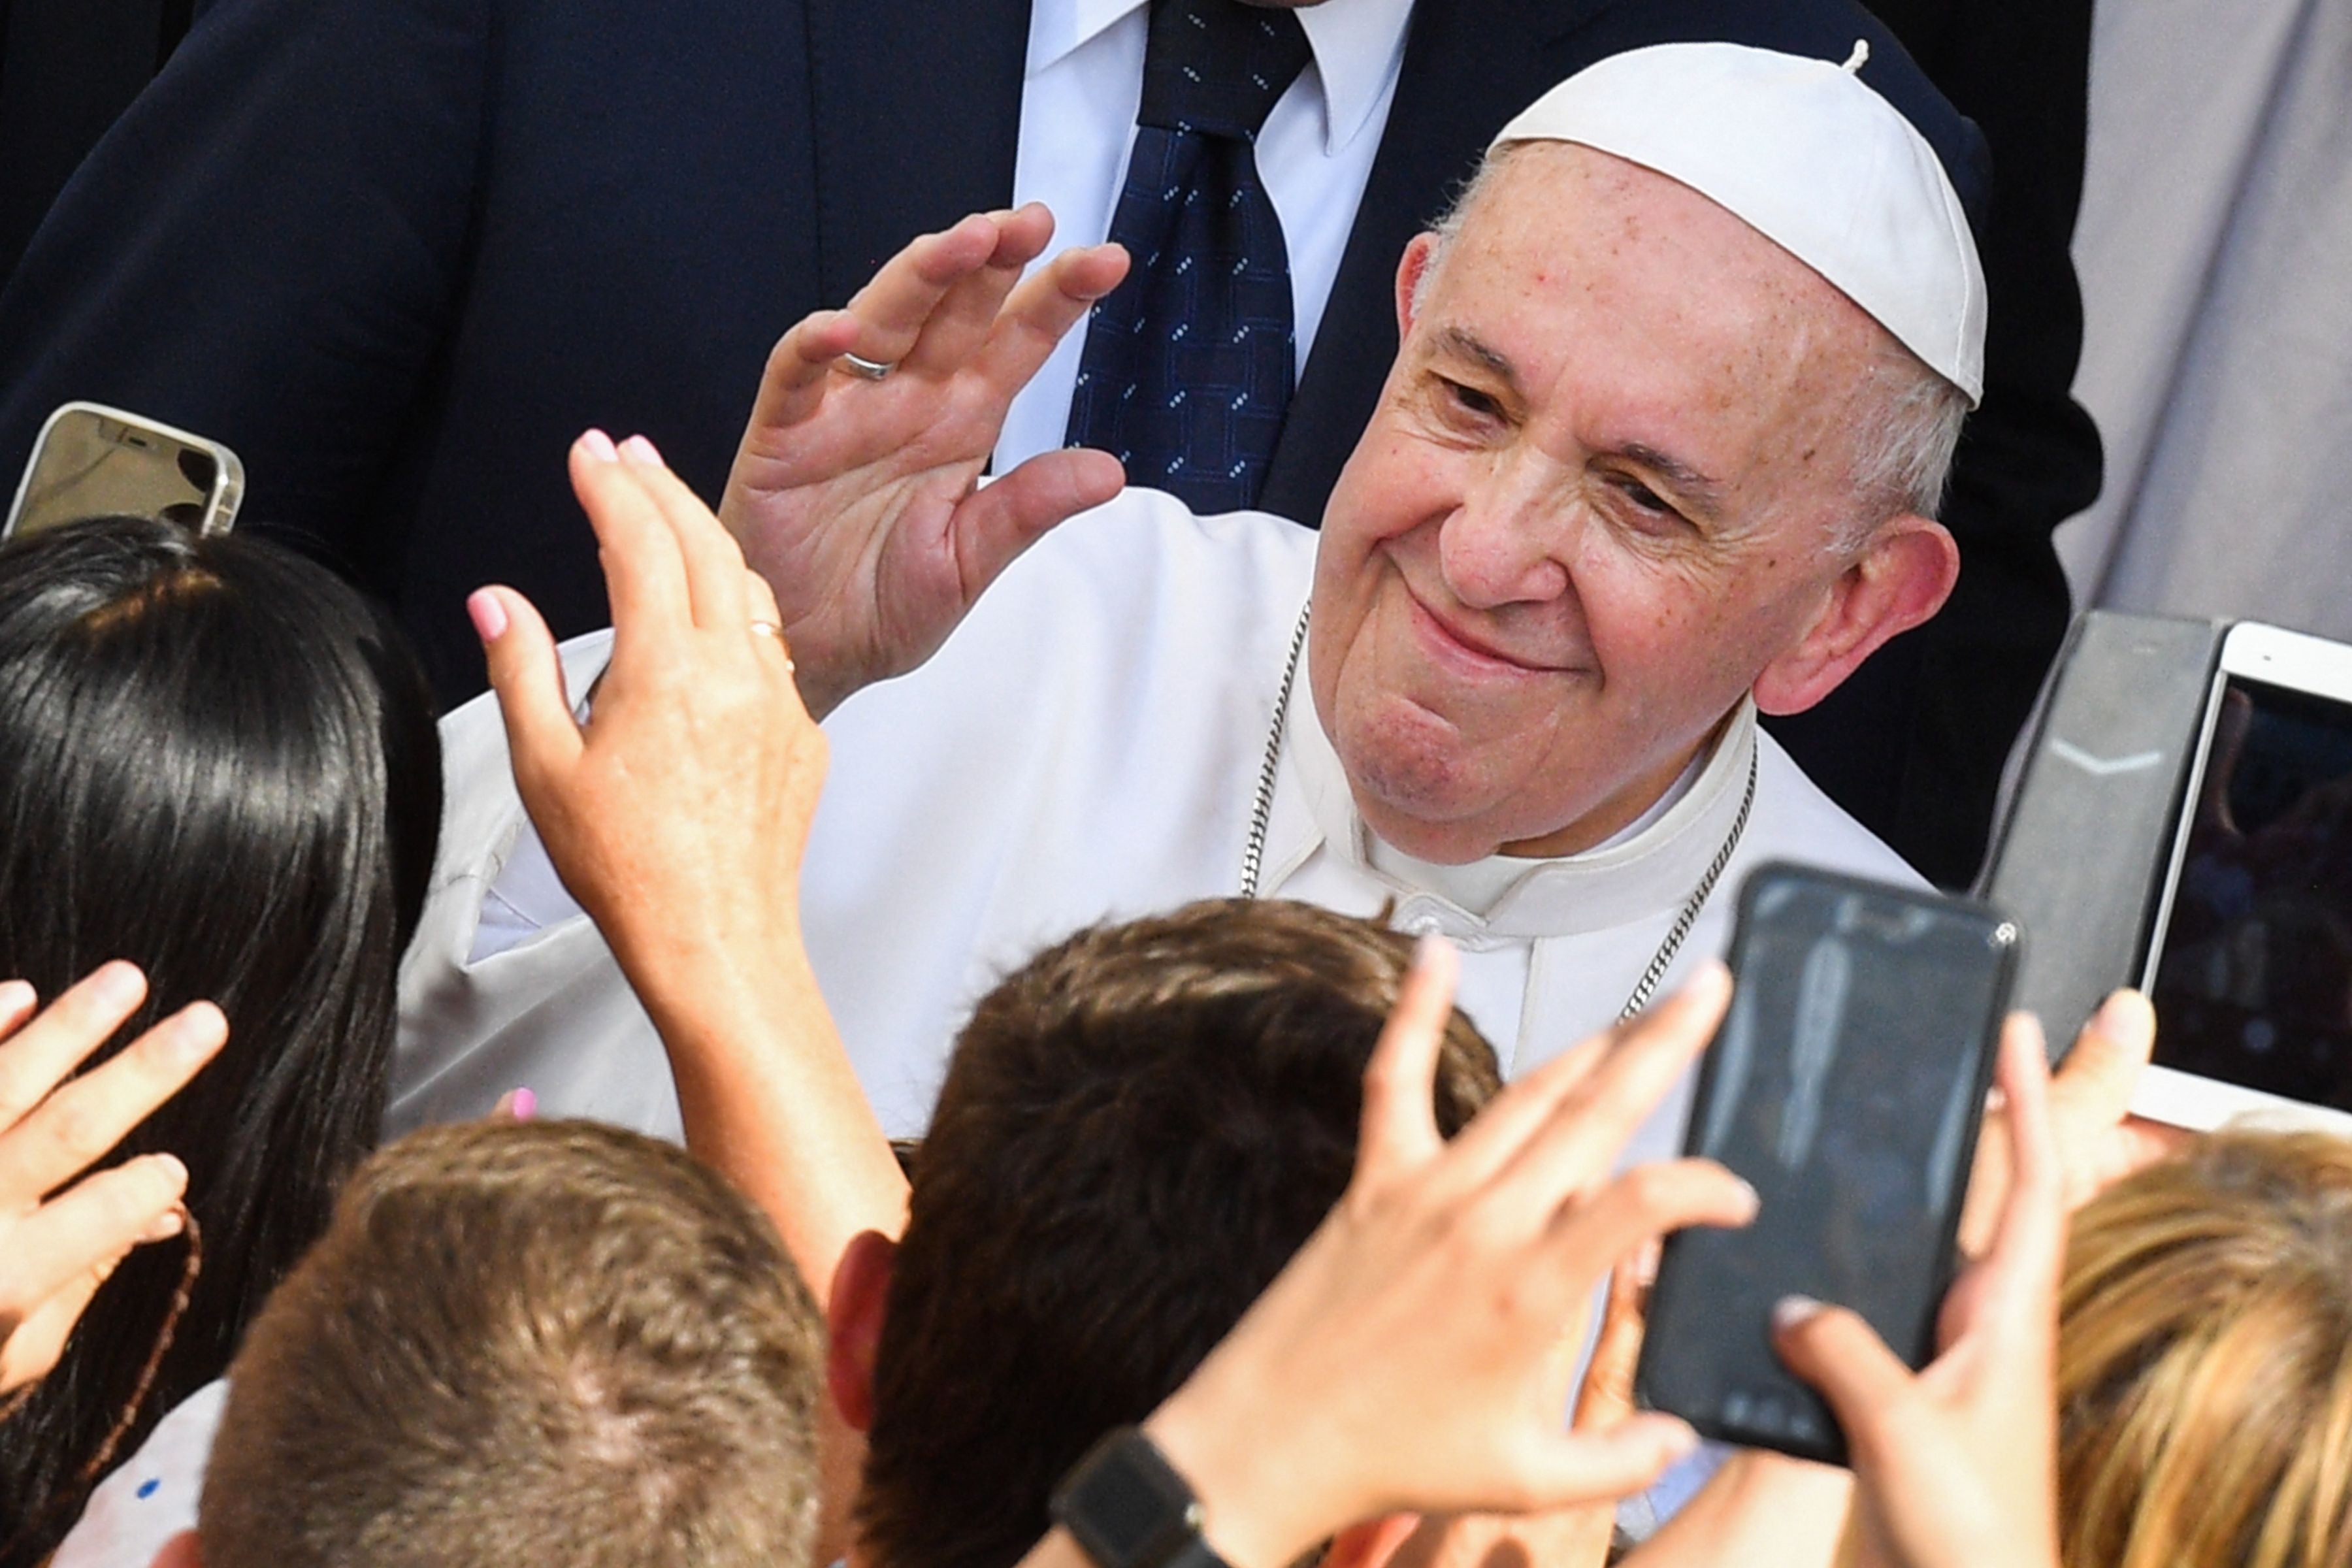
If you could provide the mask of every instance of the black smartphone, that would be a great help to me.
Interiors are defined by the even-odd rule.
[[[1781,1363],[1769,1340],[1769,1315],[1780,1299],[1798,1294],[1856,1310],[1916,1369],[1933,1357],[1937,1314],[1954,1271],[1956,1231],[2021,941],[2016,925],[1985,904],[1777,862],[1759,868],[1742,886],[1730,961],[1736,983],[1732,1005],[1701,1066],[1685,1151],[1718,1161],[1753,1184],[1761,1201],[1757,1220],[1741,1231],[1685,1230],[1667,1238],[1653,1290],[1635,1389],[1644,1405],[1679,1415],[1709,1438],[1843,1464],[1846,1444],[1826,1404]]]

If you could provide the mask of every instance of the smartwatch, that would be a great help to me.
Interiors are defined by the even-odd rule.
[[[1067,1475],[1051,1499],[1050,1512],[1098,1568],[1228,1568],[1202,1535],[1202,1508],[1193,1490],[1145,1434],[1134,1426],[1118,1427],[1099,1440]]]

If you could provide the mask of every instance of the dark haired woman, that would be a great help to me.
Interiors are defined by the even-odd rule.
[[[200,997],[218,1004],[229,1024],[228,1043],[207,1070],[125,1141],[119,1154],[167,1149],[184,1161],[202,1265],[188,1280],[185,1245],[167,1244],[134,1252],[99,1290],[58,1366],[0,1426],[0,1565],[41,1562],[70,1525],[110,1457],[127,1456],[163,1413],[225,1371],[247,1318],[326,1224],[338,1184],[376,1142],[394,1037],[396,964],[422,905],[441,814],[438,742],[425,685],[391,623],[324,569],[255,537],[199,538],[161,522],[113,519],[47,532],[0,550],[0,971],[53,996],[107,959],[127,958],[145,970],[150,994],[120,1039]]]

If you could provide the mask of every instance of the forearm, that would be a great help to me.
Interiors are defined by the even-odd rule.
[[[896,1237],[904,1226],[908,1186],[852,1068],[797,938],[778,938],[753,953],[697,954],[688,963],[656,965],[624,962],[670,1055],[688,1147],[727,1176],[770,1216],[818,1300],[828,1300],[835,1267],[848,1240],[867,1228]]]

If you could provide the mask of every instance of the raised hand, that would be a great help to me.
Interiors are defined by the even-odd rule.
[[[1853,1311],[1805,1302],[1784,1302],[1774,1325],[1776,1343],[1790,1368],[1822,1391],[1847,1436],[1856,1481],[1851,1560],[1861,1568],[2056,1567],[2054,1374],[2058,1287],[2066,1237],[2065,1174],[2052,1127],[2046,1064],[2036,1032],[2012,1031],[2003,1040],[2000,1076],[2011,1116],[2014,1169],[1997,1236],[1986,1256],[1963,1273],[1943,1304],[1938,1359],[1916,1376]]]
[[[614,619],[614,648],[585,725],[575,721],[551,636],[530,603],[509,588],[484,588],[468,604],[485,637],[490,681],[499,698],[520,793],[560,874],[625,965],[692,955],[698,963],[757,962],[765,942],[797,940],[798,869],[826,766],[825,738],[802,709],[773,599],[709,511],[641,437],[619,446],[592,431],[570,453],[571,477],[598,540]]]
[[[1425,1516],[1387,1559],[1386,1568],[1593,1568],[1608,1563],[1616,1534],[1616,1499],[1608,1498],[1523,1515],[1484,1513]],[[1611,1273],[1603,1315],[1576,1398],[1570,1426],[1575,1431],[1606,1433],[1634,1414],[1633,1378],[1643,1335],[1646,1286],[1655,1272],[1655,1247],[1646,1244]],[[1574,1335],[1561,1340],[1563,1354],[1580,1342]]]
[[[1356,1176],[1335,1211],[1222,1345],[1145,1426],[1204,1500],[1208,1540],[1237,1568],[1276,1568],[1344,1524],[1397,1511],[1528,1510],[1622,1496],[1645,1486],[1696,1440],[1678,1418],[1638,1414],[1600,1427],[1561,1430],[1571,1365],[1560,1340],[1580,1323],[1601,1276],[1644,1240],[1687,1224],[1742,1225],[1754,1215],[1754,1193],[1717,1163],[1689,1159],[1611,1174],[1623,1143],[1702,1049],[1729,997],[1728,974],[1714,964],[1673,1000],[1560,1058],[1504,1091],[1450,1144],[1440,1138],[1432,1113],[1433,1074],[1454,984],[1451,949],[1427,943],[1368,1070]]]
[[[1105,453],[1075,448],[1041,454],[983,487],[979,480],[1011,403],[1063,337],[1126,273],[1126,253],[1114,245],[1066,251],[1024,280],[1021,272],[1044,251],[1052,235],[1052,216],[1034,203],[1017,211],[976,216],[908,245],[841,311],[820,311],[797,323],[773,349],[719,510],[751,565],[773,585],[809,710],[820,718],[859,687],[911,669],[938,647],[986,586],[1028,545],[1058,521],[1115,496],[1125,480],[1118,461]]]
[[[772,1216],[805,1279],[822,1300],[846,1240],[866,1228],[897,1233],[907,1186],[847,1060],[808,965],[799,921],[799,869],[826,766],[826,740],[801,704],[773,595],[711,513],[641,437],[618,445],[593,431],[572,448],[571,479],[596,531],[614,616],[614,647],[584,725],[575,721],[551,635],[532,605],[510,588],[484,588],[469,600],[507,729],[519,792],[565,886],[594,921],[658,1031],[672,1066],[688,1147],[729,1176]]]
[[[2152,1053],[2156,1026],[2152,1006],[2137,991],[2117,990],[2083,1027],[2050,1085],[2048,1099],[2067,1210],[2077,1209],[2114,1182],[2183,1147],[2193,1134],[2128,1114],[2137,1083]],[[1958,1238],[1964,1256],[1979,1257],[1989,1248],[2007,1201],[2013,1157],[2010,1110],[1999,1103],[1988,1115],[1980,1136]],[[2037,1051],[2044,1047],[2040,1024],[2030,1015],[2019,1013],[2007,1019],[2003,1037],[2021,1036]]]
[[[153,1026],[102,1066],[79,1077],[71,1076],[136,1011],[147,994],[145,977],[130,963],[113,963],[98,969],[33,1017],[37,998],[21,980],[0,984],[0,1394],[32,1383],[53,1367],[84,1308],[112,1268],[136,1246],[179,1234],[179,1205],[189,1178],[182,1163],[170,1154],[146,1154],[78,1182],[73,1181],[193,1078],[226,1040],[226,1020],[211,1003],[194,1003]]]

